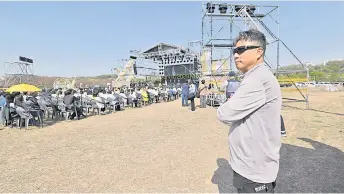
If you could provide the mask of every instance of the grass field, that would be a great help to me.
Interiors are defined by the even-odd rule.
[[[192,112],[187,108],[181,106],[181,100],[172,102],[152,105],[148,107],[139,109],[128,109],[122,112],[101,116],[93,116],[89,118],[77,121],[67,121],[55,124],[41,129],[35,128],[27,131],[7,128],[0,131],[1,138],[0,143],[0,192],[208,192],[212,193],[221,192],[232,192],[230,172],[226,163],[229,157],[227,137],[229,128],[216,120],[216,109],[210,107]],[[283,138],[284,147],[281,151],[281,172],[278,179],[284,183],[277,186],[277,192],[344,192],[342,184],[343,176],[344,147],[344,92],[310,91],[310,110],[305,110],[305,103],[289,103],[287,105],[299,108],[282,107],[288,136]],[[285,96],[301,98],[296,92],[287,92]]]

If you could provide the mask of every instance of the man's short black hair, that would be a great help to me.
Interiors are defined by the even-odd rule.
[[[267,43],[265,35],[263,33],[256,29],[251,29],[247,31],[240,32],[238,36],[234,41],[234,45],[235,45],[240,41],[244,41],[257,42],[258,44],[259,47],[260,45],[263,49],[265,54],[266,46]]]

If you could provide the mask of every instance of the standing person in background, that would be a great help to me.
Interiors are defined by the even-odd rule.
[[[186,81],[183,85],[182,83],[182,104],[183,108],[184,106],[188,106],[188,100],[189,90],[189,86],[187,82]]]
[[[228,83],[226,89],[226,97],[228,101],[232,95],[233,96],[235,92],[238,88],[240,84],[241,83],[237,80],[236,75],[234,71],[230,71],[228,75],[229,76]]]
[[[280,116],[281,120],[281,135],[284,137],[288,136],[287,135],[284,122],[283,116],[282,115]]]
[[[284,120],[282,115],[280,115],[281,121],[281,135],[282,137],[286,137],[287,135],[285,127]],[[274,75],[278,80],[278,74],[276,73],[274,73]]]
[[[148,105],[149,97],[147,92],[146,87],[142,88],[141,89],[141,93],[143,104],[143,106],[147,106]]]
[[[196,87],[194,83],[192,82],[194,81],[189,80],[189,86],[190,84],[189,91],[189,98],[191,102],[191,111],[195,111],[195,104],[194,100],[196,95]],[[191,95],[191,99],[190,97]]]
[[[281,142],[281,112],[282,100],[280,86],[276,78],[264,63],[264,56],[266,49],[266,38],[263,33],[254,29],[241,32],[234,42],[235,47],[233,53],[237,69],[244,73],[244,77],[237,90],[233,96],[225,103],[220,106],[217,111],[218,119],[227,124],[231,123],[231,128],[229,134],[230,160],[230,164],[234,172],[233,183],[239,193],[263,192],[266,193],[274,192],[279,166]]]
[[[202,108],[206,108],[206,100],[207,90],[207,86],[205,84],[205,80],[202,80],[200,85],[198,89],[199,90],[200,100],[200,107]]]
[[[6,103],[6,99],[5,95],[1,90],[0,92],[0,107],[3,108],[4,107]]]
[[[0,123],[1,125],[5,124],[3,122],[6,118],[4,114],[2,113],[4,113],[4,109],[6,104],[6,99],[5,95],[1,90],[0,92]]]

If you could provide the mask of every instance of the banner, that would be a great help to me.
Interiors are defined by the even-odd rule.
[[[230,59],[222,59],[222,69],[221,67],[222,72],[229,72],[230,71],[229,62]]]
[[[212,72],[213,74],[220,73],[224,73],[229,71],[229,61],[225,58],[226,59],[214,60],[212,63]]]
[[[204,74],[210,74],[210,70],[209,66],[210,68],[211,52],[208,50],[203,50],[203,52],[200,59],[201,63],[201,72]]]
[[[118,75],[118,78],[115,80],[119,81],[124,79],[123,78],[127,75],[133,75],[134,73],[133,66],[136,60],[134,59],[129,59],[127,63],[124,66],[122,70]]]

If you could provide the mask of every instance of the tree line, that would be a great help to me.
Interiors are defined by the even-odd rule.
[[[311,81],[324,82],[340,82],[344,81],[344,60],[337,60],[333,61],[328,61],[326,64],[310,65],[307,66],[309,70],[309,80]],[[300,65],[297,65],[293,64],[292,65],[284,66],[279,69],[284,70],[301,70],[305,69]],[[292,73],[287,75],[292,78],[305,78],[306,74],[307,73]],[[278,77],[281,78],[287,78],[287,76],[282,74]]]

